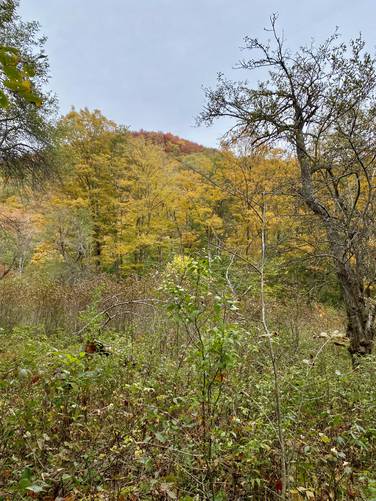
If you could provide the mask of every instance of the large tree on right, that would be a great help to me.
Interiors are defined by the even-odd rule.
[[[326,230],[328,253],[331,258],[342,290],[347,317],[347,334],[350,340],[349,350],[355,362],[357,356],[371,353],[375,335],[376,305],[374,290],[376,278],[375,192],[376,158],[376,60],[366,50],[364,40],[360,37],[347,44],[341,42],[337,32],[322,44],[311,43],[293,52],[286,48],[284,38],[277,32],[276,17],[272,15],[268,41],[245,37],[245,48],[252,56],[241,61],[239,66],[245,70],[257,71],[261,78],[257,85],[251,86],[246,82],[232,82],[219,75],[216,89],[206,89],[207,102],[200,116],[200,122],[210,124],[219,117],[231,117],[233,124],[228,134],[231,139],[249,138],[255,147],[268,145],[282,147],[297,159],[299,175],[297,194],[305,205],[317,218]]]

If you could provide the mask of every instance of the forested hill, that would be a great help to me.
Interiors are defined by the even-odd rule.
[[[60,120],[59,128],[66,138],[56,153],[58,177],[44,187],[43,191],[22,199],[8,186],[3,186],[3,213],[8,215],[10,223],[4,225],[9,245],[3,246],[0,262],[12,275],[21,262],[22,271],[47,268],[50,274],[72,275],[79,273],[106,272],[123,278],[134,272],[142,274],[165,265],[174,253],[190,254],[204,250],[218,256],[226,249],[227,260],[235,253],[240,259],[238,266],[245,266],[247,259],[258,259],[260,251],[259,218],[253,207],[261,202],[263,191],[276,194],[268,209],[268,236],[273,250],[272,261],[285,263],[285,283],[301,258],[318,247],[306,212],[296,205],[290,194],[296,165],[273,151],[241,155],[203,147],[169,134],[150,132],[129,133],[97,111],[84,110],[71,112]],[[319,280],[320,272],[316,262],[316,273],[301,275],[302,286],[311,287],[314,280]],[[324,297],[330,285],[320,290]],[[335,288],[330,293],[336,295]],[[289,264],[294,259],[294,266]]]
[[[167,153],[182,154],[186,154],[197,153],[205,151],[207,148],[194,142],[181,138],[168,132],[167,133],[159,131],[146,131],[142,129],[139,131],[134,131],[130,133],[135,137],[142,137],[151,142],[162,147]]]

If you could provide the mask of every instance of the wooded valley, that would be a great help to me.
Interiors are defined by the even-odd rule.
[[[133,130],[108,119],[100,110],[74,109],[59,117],[57,100],[48,89],[49,66],[38,24],[20,20],[17,2],[6,0],[0,7],[0,500],[34,499],[63,501],[84,500],[376,500],[376,381],[374,345],[375,329],[376,232],[375,215],[376,137],[376,63],[361,37],[346,43],[336,33],[325,41],[290,51],[281,35],[276,15],[271,17],[266,41],[245,38],[246,58],[239,63],[243,70],[268,75],[255,85],[228,80],[220,73],[217,88],[206,89],[206,104],[196,120],[201,127],[229,117],[233,124],[217,149],[206,147],[167,132]]]

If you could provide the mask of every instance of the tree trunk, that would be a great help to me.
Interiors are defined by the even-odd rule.
[[[364,289],[363,281],[363,277],[357,275],[355,270],[347,263],[337,263],[337,274],[342,291],[347,317],[347,335],[350,341],[349,349],[354,365],[359,356],[363,356],[371,353],[375,336],[375,307],[371,302]]]
[[[100,230],[98,226],[96,225],[94,229],[94,255],[95,267],[96,271],[100,271],[101,267],[101,261],[102,247],[100,237]]]
[[[302,129],[298,125],[296,135],[297,155],[301,171],[301,195],[308,208],[319,217],[325,226],[336,269],[337,276],[342,290],[347,317],[347,336],[350,341],[349,351],[352,358],[353,365],[357,364],[357,358],[371,353],[375,336],[375,316],[376,310],[374,305],[364,289],[365,278],[356,266],[350,263],[350,258],[347,253],[347,249],[351,248],[351,237],[339,229],[336,220],[316,197],[313,187],[312,174],[312,168],[306,148]]]

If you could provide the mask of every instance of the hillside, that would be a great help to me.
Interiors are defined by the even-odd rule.
[[[170,153],[186,155],[195,153],[199,153],[204,152],[206,148],[198,144],[188,140],[179,137],[170,133],[159,132],[151,131],[146,131],[141,129],[140,131],[134,131],[130,133],[135,137],[142,137],[156,145],[161,146],[166,153]]]

